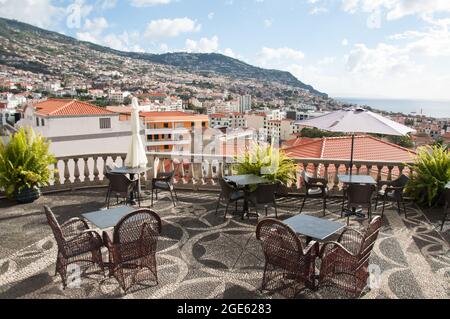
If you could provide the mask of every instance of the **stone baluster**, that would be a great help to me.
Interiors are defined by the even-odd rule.
[[[392,171],[394,167],[395,166],[389,165],[388,166],[388,173],[387,180],[390,181],[392,180]]]
[[[70,178],[70,174],[68,164],[69,159],[65,159],[63,160],[64,164],[64,173],[63,184],[69,184],[71,183]]]
[[[106,170],[106,168],[108,157],[107,155],[103,155],[102,157],[103,161],[103,175],[105,174]]]
[[[377,165],[378,172],[377,173],[377,182],[381,181],[382,177],[382,170],[384,166],[385,165]]]
[[[126,155],[121,155],[120,157],[122,161],[122,166],[125,166]]]
[[[58,167],[59,160],[56,160],[56,163],[54,165],[54,181],[55,185],[59,185],[63,184],[61,182],[60,175]]]
[[[87,157],[85,157],[83,158],[84,162],[84,183],[86,183],[90,181],[90,173],[88,165],[88,162],[89,158]]]
[[[94,182],[98,182],[100,181],[99,177],[98,160],[98,156],[94,156],[93,158],[94,162],[94,167],[93,172],[94,178]]]
[[[356,173],[356,175],[359,175],[360,174],[361,164],[359,164],[359,163],[355,165],[357,170]]]
[[[327,185],[329,181],[328,170],[330,164],[329,163],[325,163],[327,164],[324,164],[324,177],[327,181]]]
[[[336,191],[339,189],[339,172],[340,164],[338,163],[334,163],[335,172],[333,182],[333,190]]]
[[[367,172],[366,173],[367,175],[371,175],[372,165],[371,164],[367,164],[366,166]]]
[[[313,164],[314,168],[314,172],[313,177],[316,178],[317,178],[319,174],[318,175],[319,171],[319,162],[318,164],[317,162]]]
[[[79,158],[74,158],[74,182],[75,184],[80,183],[81,183],[80,174],[79,165],[78,167]]]
[[[212,161],[210,161],[208,167],[206,178],[206,183],[209,183],[211,185],[215,185],[213,173],[213,165]]]
[[[403,165],[399,165],[398,167],[399,171],[399,176],[402,175],[405,168]]]

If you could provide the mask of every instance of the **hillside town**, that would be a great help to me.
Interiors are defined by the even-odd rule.
[[[234,91],[203,82],[203,87],[196,86],[198,79],[194,73],[189,80],[169,82],[152,81],[132,88],[126,86],[132,79],[122,78],[122,81],[116,81],[117,73],[103,74],[100,85],[97,81],[89,80],[84,83],[64,81],[58,77],[34,73],[5,66],[0,67],[0,122],[4,136],[18,127],[27,124],[39,129],[47,137],[53,140],[55,145],[63,141],[62,136],[67,136],[66,128],[75,128],[77,135],[88,135],[92,133],[81,117],[88,115],[77,111],[56,132],[54,124],[51,130],[42,130],[45,120],[51,121],[52,113],[44,114],[41,122],[36,115],[43,115],[36,110],[36,106],[45,105],[45,101],[55,99],[64,103],[76,100],[104,110],[105,115],[122,115],[131,113],[131,97],[138,97],[144,125],[153,117],[166,120],[162,127],[175,115],[177,119],[189,123],[197,117],[204,127],[232,131],[254,129],[268,142],[278,141],[281,145],[285,142],[294,139],[327,136],[311,136],[302,131],[304,127],[296,125],[296,121],[317,117],[331,111],[352,106],[334,100],[330,98],[313,95],[306,90],[292,88],[291,95],[285,96],[279,94],[273,97],[270,89],[262,90],[261,95],[239,94]],[[450,143],[450,118],[432,118],[415,114],[405,114],[383,113],[396,122],[413,127],[417,132],[408,140],[395,140],[390,142],[412,149],[436,143]],[[147,128],[148,151],[172,151],[176,136],[170,133],[159,136]],[[107,129],[98,129],[98,134],[106,134],[105,138],[126,132],[126,123],[120,126],[112,125]],[[120,148],[116,149],[106,149],[103,151],[126,151]],[[63,151],[58,150],[56,155],[69,155]],[[84,150],[89,153],[89,149],[84,142]],[[30,113],[30,109],[35,109],[36,114]],[[245,87],[246,83],[240,83],[241,88]]]

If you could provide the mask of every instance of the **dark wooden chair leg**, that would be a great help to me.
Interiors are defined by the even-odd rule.
[[[220,202],[222,198],[222,193],[220,193],[219,198],[217,202],[215,213],[217,215],[218,210],[220,205]]]
[[[300,214],[301,214],[305,204],[307,197],[306,193],[302,203],[300,210]]]

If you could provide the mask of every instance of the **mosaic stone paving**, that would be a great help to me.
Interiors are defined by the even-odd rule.
[[[215,213],[218,194],[205,192],[179,192],[179,205],[175,209],[167,197],[162,196],[153,208],[159,213],[163,221],[162,233],[158,246],[157,256],[159,284],[144,284],[136,286],[126,295],[122,293],[115,279],[94,273],[82,279],[78,286],[62,290],[61,279],[55,275],[56,244],[46,221],[42,207],[47,204],[54,209],[57,218],[61,223],[73,217],[101,208],[104,204],[105,189],[85,190],[48,195],[29,205],[18,206],[6,201],[0,201],[0,298],[214,298],[282,298],[282,296],[259,291],[264,263],[261,247],[255,236],[256,218],[242,220],[238,215],[223,219],[224,205]],[[449,244],[438,230],[438,221],[432,221],[411,203],[407,205],[408,219],[398,214],[395,208],[389,206],[385,213],[382,230],[374,248],[370,263],[381,273],[376,287],[366,291],[361,298],[449,298],[450,261]],[[304,289],[296,298],[347,298],[346,294],[336,289],[322,288],[316,291]],[[285,219],[298,213],[300,198],[290,198],[278,200],[280,219]],[[326,218],[345,222],[339,215],[340,199],[330,201]],[[310,200],[305,207],[304,213],[321,217],[321,203]],[[367,224],[367,220],[352,220],[351,227],[361,228]],[[450,231],[447,225],[443,233]]]

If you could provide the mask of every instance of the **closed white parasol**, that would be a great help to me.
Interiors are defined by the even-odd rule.
[[[132,135],[130,147],[125,161],[125,166],[135,168],[142,167],[146,167],[148,162],[145,149],[142,140],[140,133],[141,129],[140,127],[139,110],[139,106],[137,98],[134,97],[132,100],[131,124],[132,130]]]

